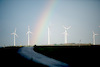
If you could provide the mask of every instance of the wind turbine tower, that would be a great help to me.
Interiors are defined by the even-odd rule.
[[[15,36],[19,36],[16,34],[16,27],[14,33],[11,33],[11,35],[14,35],[14,47],[15,45]]]
[[[64,35],[65,33],[65,43],[68,43],[67,36],[68,38],[68,34],[67,30],[71,28],[71,26],[67,27],[63,26],[65,30]]]
[[[95,36],[99,34],[95,34],[93,31],[93,45],[95,45]]]
[[[48,26],[48,45],[50,45],[50,30]]]
[[[30,38],[29,37],[30,33],[33,33],[31,32],[30,31],[30,27],[28,25],[28,32],[26,33],[28,36],[28,47],[30,44]]]

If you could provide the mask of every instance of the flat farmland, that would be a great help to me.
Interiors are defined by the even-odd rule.
[[[19,56],[18,50],[22,47],[14,46],[16,47],[12,46],[8,46],[10,47],[4,47],[0,48],[0,65],[3,66],[7,66],[12,67],[16,66],[21,67],[19,66],[25,67],[23,66],[28,67],[32,67],[30,66],[35,67],[46,67],[46,66],[32,61],[27,59],[20,55]]]
[[[89,45],[81,46],[83,45],[79,46],[67,46],[63,45],[65,46],[35,46],[34,49],[36,52],[41,53],[42,53],[42,54],[55,59],[66,63],[70,65],[72,67],[92,67],[90,66],[99,67],[100,65],[99,66],[100,59],[100,53],[99,55],[100,51],[100,46],[98,45]]]

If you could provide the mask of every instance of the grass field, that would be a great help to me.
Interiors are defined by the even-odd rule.
[[[25,67],[23,66],[27,67],[31,67],[29,66],[36,67],[47,67],[41,64],[36,63],[30,60],[25,59],[25,58],[18,54],[18,49],[22,47],[17,47],[19,46],[16,47],[6,47],[0,48],[0,65],[4,67],[7,66],[12,67],[17,66],[22,67],[20,66]]]
[[[93,45],[88,45],[74,46],[67,46],[63,45],[65,46],[35,46],[34,50],[37,52],[41,53],[45,55],[55,59],[58,60],[59,60],[68,64],[72,67],[89,67],[93,66],[96,67],[100,67],[99,63],[100,61],[100,53],[99,55],[100,51],[100,46],[96,45],[95,46]]]
[[[74,46],[70,45],[72,46],[60,45],[53,46],[49,45],[51,46],[47,46],[43,45],[45,46],[34,46],[34,50],[39,53],[43,54],[47,56],[55,59],[66,63],[70,65],[70,67],[92,67],[90,66],[95,67],[100,67],[100,63],[99,65],[100,59],[100,53],[99,55],[100,51],[100,46],[98,45],[84,45],[78,46],[74,45],[76,46],[72,45]],[[4,47],[0,48],[0,65],[5,66],[12,66],[10,67],[17,66],[31,66],[38,67],[36,66],[41,67],[47,67],[45,66],[44,65],[33,62],[30,60],[25,59],[25,58],[18,54],[18,50],[22,47],[16,46],[18,47],[14,47],[10,46],[12,47]]]

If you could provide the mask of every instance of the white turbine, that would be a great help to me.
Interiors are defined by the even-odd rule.
[[[48,45],[50,45],[50,30],[48,26]]]
[[[93,45],[95,45],[95,36],[99,34],[95,34],[93,31]]]
[[[15,45],[15,36],[19,36],[16,34],[16,27],[14,33],[11,33],[11,35],[14,35],[14,47]]]
[[[28,36],[28,47],[30,44],[29,34],[33,32],[30,32],[30,27],[28,25],[28,32],[26,33]]]
[[[68,34],[67,30],[71,28],[71,26],[67,27],[63,26],[65,30],[64,35],[65,33],[65,43],[68,43],[67,38]]]

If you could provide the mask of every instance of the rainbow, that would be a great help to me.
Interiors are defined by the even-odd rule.
[[[45,28],[49,21],[48,21],[52,14],[54,7],[56,3],[56,0],[49,0],[47,4],[45,9],[43,11],[40,17],[37,22],[36,26],[34,30],[34,35],[32,36],[32,40],[30,41],[35,42],[32,44],[37,44],[38,43],[40,38],[41,38],[44,28]]]

